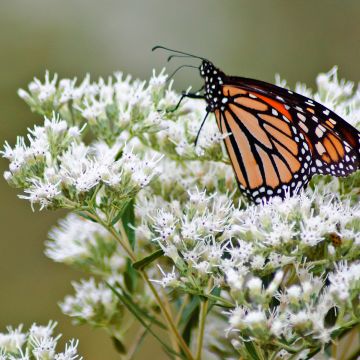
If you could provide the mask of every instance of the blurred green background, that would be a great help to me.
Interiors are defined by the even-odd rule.
[[[208,57],[227,73],[273,81],[275,73],[279,73],[293,85],[297,80],[313,85],[316,74],[329,69],[335,64],[339,65],[341,75],[357,82],[360,77],[360,2],[347,0],[338,1],[326,0],[309,1],[267,0],[258,1],[240,0],[217,1],[213,0],[180,1],[162,0],[22,0],[0,0],[0,144],[7,139],[13,145],[16,135],[24,135],[27,127],[43,120],[30,113],[27,107],[16,95],[16,89],[23,87],[35,76],[42,78],[46,69],[64,76],[82,78],[88,71],[95,78],[109,75],[116,69],[147,80],[153,68],[161,69],[166,59],[164,54],[151,52],[151,47],[160,44]],[[110,341],[102,331],[72,326],[70,320],[61,313],[56,303],[71,291],[70,281],[79,278],[80,274],[62,265],[53,263],[43,255],[43,243],[51,226],[62,213],[32,212],[28,203],[18,199],[15,192],[0,178],[0,215],[1,227],[0,250],[0,326],[2,331],[7,324],[45,322],[49,319],[56,319],[65,338],[80,338],[80,349],[85,359],[118,359]],[[185,70],[176,77],[175,87],[180,89],[199,84],[199,75],[192,70]],[[148,341],[145,349],[138,353],[137,359],[147,359],[150,353],[153,359],[163,359],[159,348]],[[7,168],[7,162],[2,160],[0,164],[1,173]]]

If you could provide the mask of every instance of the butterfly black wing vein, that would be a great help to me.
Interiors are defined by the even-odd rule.
[[[360,136],[358,131],[329,109],[313,100],[283,88],[257,80],[228,76],[208,62],[204,60],[199,72],[205,80],[205,98],[208,112],[214,112],[218,120],[219,129],[223,133],[229,133],[229,139],[224,141],[241,190],[256,202],[276,196],[284,197],[288,194],[292,195],[307,184],[314,174],[329,174],[337,176],[346,176],[359,168],[359,146]],[[250,147],[254,162],[246,164],[246,150]],[[294,142],[297,144],[297,151],[284,156]],[[264,142],[270,142],[271,146],[264,146]],[[258,166],[258,174],[254,176],[254,171]],[[296,160],[301,167],[297,168]]]
[[[177,54],[182,54],[201,60],[200,74],[204,81],[204,95],[188,94],[192,96],[205,99],[207,106],[206,111],[215,113],[219,129],[226,136],[224,142],[240,188],[248,197],[257,202],[277,196],[284,198],[287,194],[293,195],[306,185],[314,174],[329,174],[337,176],[347,176],[360,168],[360,132],[335,113],[316,101],[284,88],[258,80],[227,75],[205,58],[174,50],[166,49]]]

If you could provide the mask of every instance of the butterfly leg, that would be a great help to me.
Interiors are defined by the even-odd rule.
[[[198,94],[199,93],[205,89],[205,85],[204,84],[201,88],[194,92],[194,94]]]
[[[203,99],[205,98],[204,95],[198,94],[198,92],[194,93],[189,93],[183,92],[182,95],[179,100],[176,106],[172,109],[165,111],[168,112],[174,112],[180,107],[181,103],[184,99],[185,98],[199,99]]]
[[[207,112],[201,124],[196,137],[194,145],[196,146],[194,147],[196,147],[199,137],[200,133],[205,122],[210,112],[211,111],[207,111]]]

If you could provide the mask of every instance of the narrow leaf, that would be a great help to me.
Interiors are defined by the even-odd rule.
[[[127,352],[124,344],[118,339],[114,337],[112,337],[112,341],[114,346],[118,353],[119,352],[121,354],[126,354],[126,352]]]
[[[80,211],[75,213],[82,217],[92,222],[98,223],[97,222],[97,221],[91,217],[86,214],[86,213]]]
[[[184,358],[182,354],[178,354],[165,343],[150,327],[142,318],[134,308],[123,295],[112,286],[111,285],[107,283],[107,285],[119,299],[143,326],[160,342],[164,349],[168,354],[171,354],[179,357]]]
[[[310,360],[314,358],[315,354],[316,355],[319,351],[320,353],[321,347],[319,347],[312,351],[307,354],[306,360]]]
[[[198,296],[202,298],[206,298],[210,301],[214,301],[215,303],[213,304],[220,307],[229,308],[233,308],[236,306],[227,300],[218,296],[211,294],[213,293],[207,294],[202,294],[198,292],[193,290],[187,289],[187,292],[193,295],[194,295]]]
[[[132,249],[134,249],[135,245],[135,202],[133,198],[127,205],[122,215],[122,221],[124,228],[125,231]]]
[[[137,304],[133,301],[131,295],[130,295],[124,290],[120,284],[118,284],[122,291],[121,296],[123,296],[126,301],[133,307],[134,311],[137,311],[139,315],[149,320],[158,326],[163,329],[167,329],[167,328],[162,322],[158,320],[154,317],[150,315],[143,309]],[[110,284],[108,286],[111,288]]]
[[[158,250],[138,261],[132,264],[132,267],[137,270],[142,270],[143,268],[151,263],[163,255],[164,255],[164,251],[162,249],[158,249]]]
[[[252,342],[249,342],[245,341],[244,344],[246,348],[247,351],[251,357],[251,359],[256,360],[260,360],[260,359],[254,346]]]
[[[194,312],[198,307],[200,303],[200,300],[198,296],[194,296],[191,301],[185,308],[183,311],[179,325],[181,327],[185,326],[186,324],[189,320]]]
[[[194,327],[196,326],[197,322],[199,309],[200,299],[198,296],[194,296],[191,301],[185,308],[183,312],[179,326],[183,328],[182,333],[182,335],[186,343],[189,345],[189,344],[191,340],[191,334]]]
[[[111,224],[113,227],[122,217],[125,209],[123,206],[118,212],[116,216],[112,219]]]
[[[134,268],[132,267],[131,262],[128,258],[127,261],[126,266],[126,270],[124,273],[124,282],[126,286],[126,287],[130,293],[134,293],[136,286],[138,275]]]
[[[134,251],[135,245],[135,232],[134,228],[135,224],[135,203],[133,198],[127,205],[124,210],[122,216],[122,223],[131,247]],[[124,278],[127,289],[132,293],[135,291],[137,282],[138,275],[134,268],[133,268],[131,263],[129,259],[127,261],[126,271],[124,275]]]
[[[211,291],[211,295],[212,295],[218,298],[220,297],[221,291],[220,287],[216,287]],[[216,303],[216,301],[214,300],[209,300],[208,310],[208,314],[210,312],[212,308]]]

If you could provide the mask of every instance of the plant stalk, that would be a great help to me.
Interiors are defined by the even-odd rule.
[[[177,329],[173,319],[170,313],[167,309],[154,286],[148,277],[147,273],[143,270],[138,270],[144,281],[146,282],[154,296],[158,305],[160,308],[167,322],[169,329],[175,336],[181,348],[184,352],[188,360],[195,360],[189,348],[180,334]],[[117,241],[118,241],[132,261],[135,262],[137,259],[130,246],[125,232],[122,231],[122,238],[119,234],[114,227],[105,223],[96,215],[90,213],[86,213],[93,218],[109,231]],[[123,236],[126,240],[126,242],[124,241]]]
[[[170,314],[172,313],[171,308],[170,302],[168,300],[166,296],[166,295],[165,291],[162,291],[163,297],[163,301],[165,306],[167,310]],[[175,351],[176,352],[180,352],[179,344],[178,343],[174,337],[175,336],[171,336],[171,342],[173,347]],[[172,316],[172,318],[176,325],[178,324],[177,319],[174,319]]]
[[[203,301],[201,301],[200,305],[199,322],[199,326],[197,339],[197,343],[196,360],[201,360],[201,356],[202,352],[204,335],[205,325],[207,313],[208,305],[208,301],[207,299]]]

